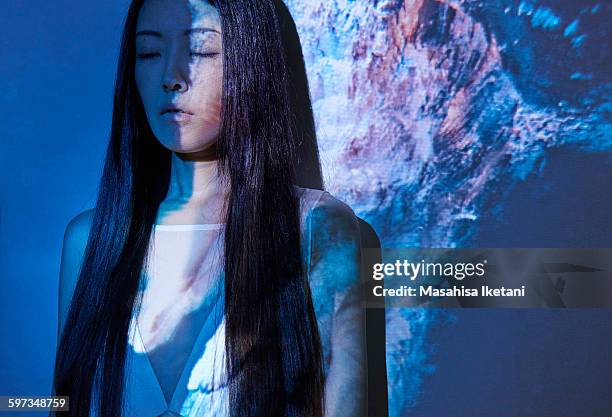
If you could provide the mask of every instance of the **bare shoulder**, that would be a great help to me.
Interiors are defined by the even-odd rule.
[[[313,227],[318,229],[319,233],[326,233],[330,238],[341,239],[349,239],[351,240],[359,238],[359,220],[353,209],[347,204],[326,191],[323,191],[318,201],[314,206],[311,213]]]
[[[341,303],[338,301],[360,284],[360,272],[362,256],[362,244],[359,223],[359,219],[352,208],[346,203],[326,191],[324,191],[310,212],[310,273],[309,280],[315,302],[324,304],[337,309]]]
[[[72,241],[77,240],[82,240],[83,237],[87,238],[88,237],[92,222],[93,219],[94,209],[88,209],[78,214],[71,219],[68,224],[65,230],[64,239],[65,241],[68,240]]]
[[[58,305],[59,311],[59,330],[61,332],[78,279],[92,223],[94,211],[93,208],[80,213],[71,219],[67,225],[64,234],[60,268],[59,283]]]
[[[327,289],[323,292],[318,292],[318,296],[324,299],[331,294],[343,294],[360,281],[359,271],[361,263],[362,243],[358,217],[350,206],[326,191],[320,197],[310,213],[311,240],[310,250],[312,266],[310,270],[315,271],[313,279],[317,282],[317,277],[325,283],[318,283]]]
[[[60,275],[60,285],[64,286],[66,280],[70,281],[75,280],[84,254],[92,223],[94,211],[93,208],[80,213],[71,219],[67,225],[64,234]]]
[[[344,226],[345,228],[349,228],[357,226],[359,221],[351,207],[325,190],[307,188],[296,185],[301,207],[305,215],[310,218],[312,222],[321,227],[328,225]]]

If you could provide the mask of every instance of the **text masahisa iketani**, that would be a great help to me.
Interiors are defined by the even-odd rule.
[[[435,277],[450,278],[459,281],[469,278],[484,278],[487,259],[477,263],[449,262],[427,262],[423,260],[416,262],[410,262],[406,260],[397,260],[393,263],[374,263],[372,278],[376,280],[382,280],[388,277],[404,277],[412,281],[422,277],[427,278]],[[525,287],[515,288],[493,288],[483,284],[478,288],[467,288],[463,285],[459,287],[453,286],[449,288],[440,288],[430,285],[421,285],[417,288],[410,286],[403,285],[398,288],[385,288],[381,285],[372,287],[374,296],[443,297],[453,296],[458,297],[473,296],[496,297],[520,297],[525,296]]]

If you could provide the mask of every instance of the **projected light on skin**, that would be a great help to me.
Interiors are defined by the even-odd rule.
[[[310,256],[304,253],[304,260],[309,270],[309,282],[323,350],[323,363],[326,376],[327,416],[351,416],[362,415],[356,412],[354,404],[360,402],[359,387],[365,375],[365,350],[360,349],[360,343],[365,337],[359,316],[361,312],[360,303],[359,260],[360,246],[354,236],[358,228],[350,216],[338,216],[337,209],[324,202],[310,213],[309,221],[303,231],[306,236],[311,235],[312,241]],[[196,417],[204,414],[223,415],[227,381],[223,365],[225,358],[224,344],[215,342],[224,338],[224,321],[222,320],[211,337],[206,343],[206,347],[190,373],[187,388],[189,392],[180,413],[190,417]],[[346,398],[351,398],[351,405],[346,405]]]
[[[206,156],[214,160],[214,146],[219,132],[223,73],[221,28],[218,13],[212,5],[202,1],[187,1],[147,0],[142,7],[137,24],[135,74],[137,86],[153,133],[165,147],[175,152],[194,154],[190,158]]]
[[[229,194],[216,172],[216,141],[219,133],[223,75],[221,30],[218,12],[205,1],[147,0],[139,13],[137,27],[135,76],[137,86],[151,130],[161,145],[173,152],[169,190],[160,206],[156,223],[166,225],[220,224],[225,221],[223,205]],[[216,232],[172,237],[168,230],[157,228],[154,232],[158,238],[149,253],[149,274],[142,277],[146,289],[137,318],[132,323],[130,342],[134,351],[148,356],[168,402],[177,396],[172,393],[187,390],[181,414],[195,416],[207,412],[220,416],[227,402],[224,377],[224,322],[211,319],[219,292],[224,293],[222,276],[219,272],[223,258],[223,227]],[[314,308],[322,342],[326,397],[325,407],[329,415],[358,415],[357,410],[364,398],[365,364],[364,336],[360,306],[358,224],[349,206],[338,207],[339,202],[329,195],[320,199],[308,222],[302,217],[301,242],[308,235],[311,252],[302,252],[307,267]],[[195,367],[191,368],[191,352],[197,352]],[[178,272],[172,265],[190,265]],[[343,400],[351,395],[352,404],[347,406]]]
[[[182,233],[177,236],[173,232],[155,231],[158,235],[155,246],[150,249],[155,252],[148,267],[161,277],[174,277],[166,280],[152,280],[146,283],[146,292],[143,302],[143,308],[138,318],[138,326],[145,346],[135,346],[135,351],[143,354],[145,350],[152,351],[165,344],[174,342],[172,338],[181,325],[184,317],[197,310],[212,305],[216,291],[214,291],[219,279],[219,259],[222,259],[222,247],[219,233],[193,234],[186,236]],[[184,265],[186,269],[178,271],[171,267],[175,264]]]
[[[166,223],[180,223],[187,224],[223,222],[222,205],[228,191],[219,181],[216,171],[216,142],[219,133],[223,74],[222,55],[222,40],[220,20],[217,10],[206,1],[187,1],[147,0],[142,6],[137,22],[135,80],[152,132],[162,145],[172,151],[172,169],[169,191],[159,210],[159,218]]]
[[[146,0],[141,8],[137,19],[135,47],[135,82],[152,132],[161,145],[171,151],[171,171],[168,191],[158,210],[156,224],[166,225],[189,224],[220,224],[224,222],[224,207],[229,191],[217,174],[216,143],[219,133],[223,74],[221,26],[217,10],[206,1]],[[150,263],[142,281],[145,291],[140,310],[132,326],[136,326],[140,336],[130,339],[134,352],[148,355],[153,364],[167,399],[171,396],[188,356],[218,293],[219,261],[223,259],[222,228],[204,233],[196,231],[187,234],[158,229],[154,230],[155,244],[150,247]],[[184,265],[179,272],[172,265]],[[152,279],[152,277],[170,277],[174,279]]]

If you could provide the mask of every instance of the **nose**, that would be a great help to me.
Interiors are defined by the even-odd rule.
[[[184,92],[188,89],[188,84],[185,76],[183,76],[183,70],[181,64],[180,59],[177,53],[175,53],[170,56],[167,63],[162,85],[165,91],[171,91]]]
[[[185,92],[187,89],[187,85],[185,81],[184,80],[176,79],[165,79],[163,83],[163,86],[164,90],[169,91]]]
[[[175,91],[182,92],[186,91],[186,84],[182,82],[178,81],[170,81],[166,82],[166,80],[163,84],[164,89],[168,91]]]

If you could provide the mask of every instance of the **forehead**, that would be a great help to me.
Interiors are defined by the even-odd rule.
[[[137,24],[137,31],[142,30],[154,30],[162,32],[170,32],[199,27],[208,27],[221,32],[220,20],[217,9],[208,2],[204,0],[146,0],[141,7],[138,17]]]

